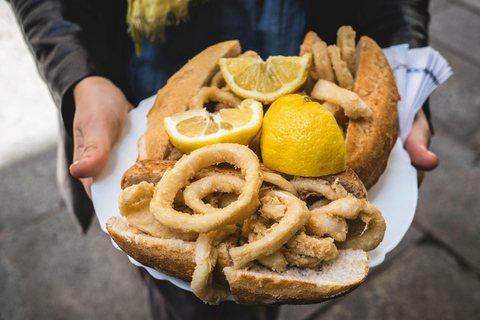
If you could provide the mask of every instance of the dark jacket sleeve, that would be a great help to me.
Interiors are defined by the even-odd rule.
[[[429,6],[429,0],[367,0],[364,6],[359,12],[358,27],[361,33],[368,35],[377,41],[381,47],[387,47],[398,44],[408,43],[411,48],[424,47],[428,45],[428,26],[430,21]],[[422,108],[429,120],[430,118],[430,106],[428,98]]]
[[[358,24],[358,28],[361,33],[368,35],[377,41],[381,47],[386,47],[397,44],[408,43],[410,48],[423,47],[428,45],[428,26],[430,19],[428,8],[429,6],[429,0],[366,0],[363,8],[359,11]]]
[[[28,45],[35,59],[40,74],[48,86],[55,103],[60,109],[66,130],[71,135],[75,108],[72,92],[74,85],[87,76],[96,75],[107,77],[124,90],[127,90],[126,71],[127,56],[131,53],[131,46],[127,42],[126,25],[124,21],[126,12],[126,1],[58,0],[8,0],[11,4]]]
[[[388,47],[395,44],[408,43],[412,47],[426,46],[428,42],[428,25],[430,18],[428,8],[430,0],[354,0],[324,1],[306,0],[307,6],[307,19],[306,24],[307,30],[313,30],[328,44],[336,44],[336,32],[341,25],[351,25],[356,32],[358,37],[366,35],[372,38],[382,47]]]
[[[423,47],[428,45],[428,27],[430,19],[429,10],[429,0],[365,0],[323,1],[307,0],[307,30],[314,30],[325,41],[329,44],[336,44],[336,32],[341,25],[351,25],[357,34],[357,38],[364,35],[371,37],[383,48],[398,44],[408,43],[411,48]],[[423,108],[429,119],[430,115],[428,99]]]

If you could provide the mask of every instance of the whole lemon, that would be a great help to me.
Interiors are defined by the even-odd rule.
[[[338,173],[346,170],[346,149],[344,139],[335,119],[331,113],[324,108],[317,102],[313,102],[296,93],[279,97],[269,108],[264,117],[260,144],[263,163],[271,169],[291,175],[311,177],[315,177]]]

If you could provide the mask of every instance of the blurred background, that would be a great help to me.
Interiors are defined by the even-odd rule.
[[[82,235],[66,210],[56,186],[56,136],[58,128],[57,112],[46,86],[41,80],[8,3],[0,1],[0,319],[147,319],[147,301],[136,270],[123,253],[113,247],[109,238],[95,220],[86,235]],[[431,6],[430,44],[444,56],[453,68],[454,75],[431,94],[430,102],[435,133],[431,148],[440,158],[440,166],[426,177],[420,190],[417,212],[412,226],[399,246],[389,254],[383,264],[372,271],[364,284],[352,293],[330,302],[317,305],[281,307],[282,319],[464,319],[478,319],[480,312],[480,149],[480,0],[432,0]]]

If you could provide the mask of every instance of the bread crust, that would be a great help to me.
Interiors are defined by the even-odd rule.
[[[137,184],[143,181],[154,184],[154,185],[160,180],[167,169],[174,167],[176,161],[172,160],[139,160],[124,173],[121,182],[121,188],[124,189],[129,186]],[[318,179],[323,179],[331,183],[338,179],[341,184],[345,187],[348,192],[361,199],[367,199],[367,190],[358,176],[351,168],[347,167],[345,171],[337,174],[320,177]],[[203,169],[200,174],[214,171],[225,174],[237,175],[241,175],[240,171],[232,168],[227,168],[209,167]],[[274,171],[261,164],[261,170],[270,172],[274,172],[283,176],[288,179],[291,176]]]
[[[301,278],[289,278],[284,275],[279,277],[277,273],[255,264],[247,269],[234,270],[227,250],[237,245],[238,238],[230,237],[218,247],[219,254],[213,273],[213,278],[216,283],[230,288],[237,303],[244,304],[268,305],[275,304],[296,304],[317,303],[337,296],[350,291],[357,287],[365,278],[368,273],[368,257],[366,253],[360,250],[352,250],[362,252],[355,255],[356,266],[353,270],[357,275],[353,280],[345,282],[315,282],[308,276]],[[195,242],[184,241],[179,239],[165,239],[157,238],[141,232],[129,224],[126,218],[116,216],[109,219],[107,223],[107,230],[114,241],[122,250],[135,260],[142,264],[165,274],[190,283],[195,267]],[[156,184],[161,178],[164,172],[175,165],[176,161],[160,160],[141,160],[126,171],[122,179],[122,188],[144,181]],[[352,169],[348,168],[344,172],[331,176],[321,177],[331,183],[337,180],[349,192],[360,198],[366,198],[367,192],[361,181]],[[318,276],[325,274],[325,270],[339,267],[347,262],[352,263],[350,258],[345,258],[345,253],[349,250],[340,250],[339,258],[323,263],[319,270],[313,271]],[[241,175],[241,171],[231,168],[208,167],[203,169],[200,175],[209,173],[213,171],[224,174]],[[271,171],[263,165],[262,170]],[[260,268],[262,275],[257,272]]]
[[[386,167],[389,156],[396,142],[398,135],[398,125],[397,121],[398,113],[397,104],[400,97],[397,89],[395,77],[388,62],[382,50],[375,41],[368,37],[362,36],[357,45],[357,72],[354,92],[369,105],[373,112],[373,116],[369,118],[349,119],[346,138],[347,166],[351,167],[361,179],[368,190],[376,183]]]
[[[130,226],[125,217],[114,216],[109,219],[106,224],[107,230],[114,242],[129,256],[141,264],[152,268],[167,275],[187,282],[191,282],[193,273],[195,268],[195,242],[186,241],[178,239],[167,239],[157,238],[141,232]],[[232,265],[227,251],[236,243],[236,238],[229,238],[218,247],[219,252],[217,262],[213,272],[214,281],[225,286],[229,286],[222,271],[226,267]]]
[[[164,118],[180,112],[186,111],[188,103],[202,87],[208,84],[215,73],[219,71],[218,60],[224,57],[234,57],[239,55],[241,51],[240,43],[236,40],[232,40],[219,43],[206,49],[194,57],[169,79],[164,87],[158,91],[156,99],[154,104],[147,115],[147,129],[138,141],[138,160],[148,159],[155,160],[160,160],[164,159],[168,152],[169,140],[163,125]]]
[[[107,230],[113,240],[124,252],[135,260],[146,266],[151,267],[156,270],[184,281],[190,282],[195,266],[194,255],[195,247],[195,243],[176,239],[164,239],[156,238],[135,230],[128,223],[127,218],[115,216],[109,219],[106,224]]]
[[[298,271],[298,274],[292,274],[292,268],[281,274],[276,273],[264,267],[256,266],[252,269],[242,270],[237,270],[232,267],[225,267],[224,272],[229,283],[232,294],[237,303],[244,304],[276,305],[283,304],[307,304],[318,303],[341,295],[351,291],[359,286],[365,279],[369,271],[368,254],[361,250],[346,249],[339,251],[337,258],[323,263],[320,267],[314,270],[308,270],[308,274],[301,276],[302,271]],[[343,277],[348,277],[349,281],[341,282]],[[344,268],[347,264],[351,268]]]

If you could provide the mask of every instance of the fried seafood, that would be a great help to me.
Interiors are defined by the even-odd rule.
[[[163,225],[155,219],[150,210],[150,203],[153,196],[154,187],[153,184],[144,181],[138,184],[128,187],[122,191],[119,197],[119,210],[121,215],[125,217],[131,225],[148,234],[160,238],[177,238],[187,241],[191,241],[196,239],[199,233],[191,232],[186,233],[182,232],[178,232]]]
[[[336,80],[339,86],[348,90],[353,90],[354,86],[354,82],[352,74],[349,70],[345,61],[341,57],[340,51],[338,47],[334,45],[327,46],[328,53],[335,75]]]
[[[301,228],[310,217],[310,213],[304,202],[289,193],[281,191],[267,191],[263,198],[268,197],[278,197],[282,203],[286,204],[286,211],[283,217],[278,224],[274,225],[267,231],[265,236],[253,242],[234,248],[230,249],[229,253],[233,261],[235,268],[240,268],[249,262],[254,260],[262,256],[267,256],[272,254],[279,249]]]
[[[325,48],[313,44],[321,40],[313,33],[308,32],[300,49],[300,56],[308,51],[312,53],[314,63],[306,83],[302,89],[313,99],[318,101],[333,114],[344,133],[347,157],[347,165],[355,171],[364,184],[367,190],[375,184],[383,173],[387,165],[389,157],[398,137],[398,111],[397,104],[400,99],[394,74],[384,53],[375,41],[363,35],[355,45],[355,31],[349,26],[342,26],[337,33],[337,47],[331,45],[327,50],[330,55],[327,61],[333,68],[336,77],[332,79],[317,77],[315,70],[317,66],[315,57],[325,54]],[[351,75],[354,81],[352,87]],[[338,110],[339,105],[343,110]]]
[[[289,265],[305,268],[315,268],[323,261],[327,261],[336,257],[338,253],[337,247],[336,247],[332,238],[320,238],[308,235],[304,232],[301,232],[293,237],[287,242],[286,247],[282,248],[282,251]]]
[[[174,166],[169,162],[142,163],[141,168],[135,167],[127,174],[154,175],[147,180],[127,186],[129,179],[124,177],[125,188],[119,198],[119,207],[135,234],[121,236],[111,230],[113,222],[108,227],[116,242],[138,261],[154,268],[160,260],[160,269],[178,277],[178,271],[167,268],[163,256],[155,257],[153,265],[147,255],[155,241],[142,235],[168,242],[168,251],[164,254],[181,260],[177,247],[181,243],[188,244],[188,257],[181,263],[189,266],[192,292],[206,303],[217,304],[226,299],[227,293],[219,284],[226,284],[222,271],[230,266],[235,270],[251,270],[260,266],[273,273],[284,276],[300,269],[306,272],[323,272],[326,263],[344,257],[345,248],[373,248],[383,236],[382,223],[383,219],[378,211],[364,199],[357,199],[349,192],[353,187],[360,196],[365,196],[354,173],[336,175],[336,178],[287,178],[266,169],[261,170],[259,160],[246,146],[233,144],[217,144],[199,149],[177,161]],[[356,219],[367,225],[360,233],[351,234],[346,223],[347,219]],[[228,162],[241,170],[211,166]],[[145,247],[138,256],[133,243],[140,243]],[[234,271],[227,271],[224,276],[231,277]],[[363,275],[366,268],[358,267]],[[166,248],[162,243],[160,252]]]
[[[215,208],[209,204],[204,203],[202,199],[211,194],[219,192],[231,194],[231,193],[240,194],[245,184],[245,181],[239,177],[219,174],[214,174],[205,177],[194,182],[187,186],[183,192],[185,204],[196,213],[201,214],[218,214],[224,207]]]
[[[347,192],[337,181],[332,184],[325,180],[320,179],[306,178],[298,177],[294,177],[291,182],[297,191],[301,193],[307,194],[311,193],[316,194],[323,196],[327,199],[331,200],[335,200],[347,196]]]
[[[236,231],[236,226],[226,226],[216,231],[212,231],[208,233],[204,233],[199,235],[196,241],[195,252],[195,261],[196,265],[192,276],[191,287],[194,294],[208,304],[217,305],[228,297],[228,292],[224,289],[212,283],[212,272],[218,257],[218,253],[216,247],[221,243],[222,239]]]
[[[312,53],[313,57],[311,66],[309,76],[314,82],[320,79],[323,79],[329,81],[335,81],[335,77],[329,58],[327,48],[327,44],[319,38],[315,32],[311,31],[305,35],[305,40],[300,49],[300,55],[302,56],[306,53]]]
[[[190,155],[184,157],[177,162],[174,168],[166,172],[156,187],[150,207],[151,211],[157,220],[161,223],[171,228],[185,232],[209,232],[221,226],[241,222],[250,216],[259,207],[258,194],[262,181],[258,158],[248,147],[236,144],[215,144],[193,151]],[[225,162],[229,163],[241,169],[242,173],[245,177],[245,185],[237,200],[225,208],[219,209],[209,208],[215,215],[204,215],[196,214],[192,215],[178,211],[173,208],[173,202],[176,195],[199,170],[208,166]]]
[[[204,107],[204,104],[210,101],[220,102],[226,106],[235,107],[241,104],[242,100],[236,96],[231,92],[214,87],[202,87],[198,92],[190,101],[188,105],[190,109],[200,109]]]
[[[323,211],[317,209],[324,208],[322,207],[311,210],[311,212],[314,217],[307,223],[306,228],[309,233],[314,234],[318,236],[328,236],[332,238],[336,241],[345,241],[349,228],[345,218],[340,217],[334,214],[329,214]]]
[[[296,189],[292,184],[291,182],[284,178],[280,175],[276,173],[266,171],[262,171],[263,179],[264,181],[276,186],[285,191],[287,191],[294,195],[298,197],[298,194]]]
[[[385,222],[379,210],[365,199],[360,199],[347,192],[344,187],[335,181],[331,184],[324,180],[303,178],[295,177],[291,182],[304,199],[310,196],[321,196],[332,202],[320,206],[310,207],[311,216],[305,227],[309,233],[319,236],[327,236],[331,237],[338,242],[338,246],[342,248],[350,248],[361,249],[368,251],[375,249],[383,239],[386,227]],[[349,225],[351,229],[361,228],[361,230],[350,230],[346,220],[355,221]],[[361,221],[357,221],[359,217]]]
[[[352,91],[338,87],[335,83],[323,80],[319,80],[315,85],[310,95],[314,99],[331,102],[343,108],[345,114],[350,118],[356,119],[359,118],[368,118],[372,116],[372,111],[368,104],[363,101],[358,95]]]
[[[325,206],[314,209],[311,213],[311,217],[306,226],[308,231],[315,234],[324,232],[326,226],[324,223],[324,215],[340,217],[346,219],[353,220],[360,217],[363,222],[367,223],[366,229],[362,234],[354,236],[349,236],[345,233],[345,239],[336,245],[340,248],[348,248],[361,249],[367,251],[375,249],[383,239],[385,233],[386,227],[385,221],[378,209],[365,200],[358,199],[350,195],[346,197],[336,200]]]
[[[355,64],[356,54],[355,41],[356,33],[351,26],[343,26],[338,29],[337,34],[337,45],[340,50],[342,60],[346,62],[347,66],[352,75],[355,73]]]

